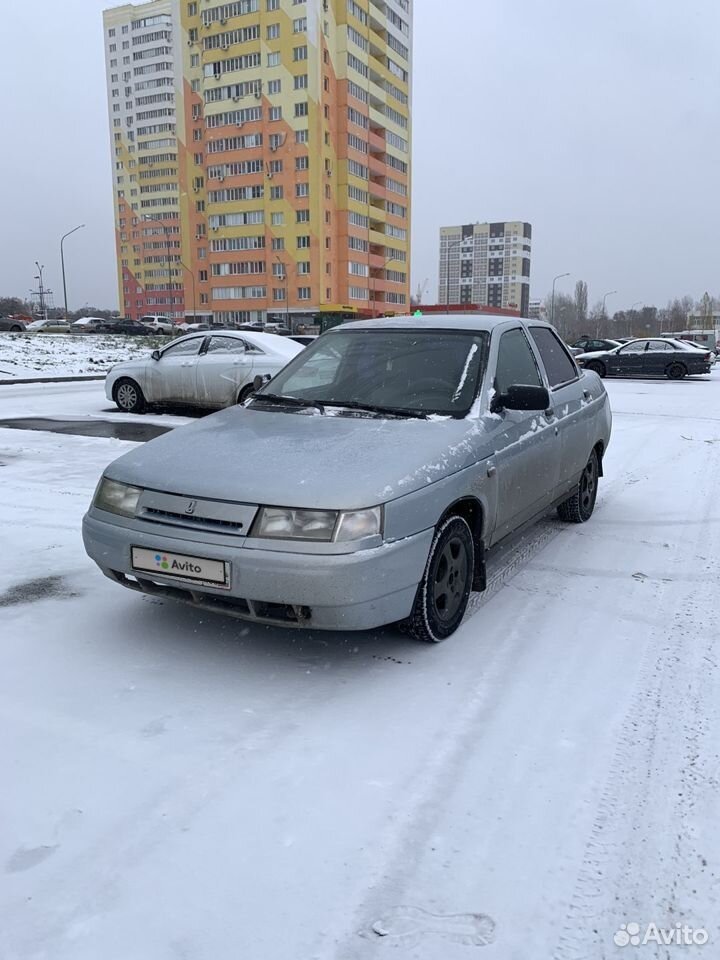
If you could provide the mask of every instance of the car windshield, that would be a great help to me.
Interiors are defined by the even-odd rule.
[[[488,333],[474,331],[364,329],[330,333],[309,346],[275,378],[264,392],[273,396],[307,400],[308,404],[368,411],[375,414],[418,415],[436,414],[463,417],[471,407],[486,365]],[[256,401],[262,403],[262,391]]]

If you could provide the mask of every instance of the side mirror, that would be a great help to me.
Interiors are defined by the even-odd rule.
[[[151,356],[152,360],[158,361],[161,359],[161,355],[160,351],[156,349],[152,351]]]
[[[544,411],[550,408],[550,399],[548,390],[542,386],[516,384],[509,386],[506,392],[496,396],[495,403],[500,409],[527,411]]]
[[[270,381],[271,377],[268,373],[264,375],[256,375],[253,380],[253,388],[256,392],[260,390],[264,384]]]

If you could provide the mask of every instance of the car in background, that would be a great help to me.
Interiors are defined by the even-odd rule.
[[[211,325],[207,323],[203,322],[191,323],[183,322],[175,325],[175,329],[188,333],[200,331],[206,331],[211,329]]]
[[[40,319],[28,324],[26,328],[27,332],[40,333],[66,333],[70,332],[71,324],[68,320]]]
[[[18,332],[22,332],[26,329],[25,324],[13,317],[0,317],[0,331],[5,332],[10,332],[14,333]]]
[[[664,376],[672,380],[680,380],[687,376],[708,374],[711,370],[714,357],[711,351],[701,351],[679,340],[659,337],[637,339],[608,351],[589,352],[575,357],[577,364],[585,369],[595,371],[600,377],[611,376]]]
[[[141,413],[150,404],[194,406],[206,408],[221,408],[244,402],[254,390],[255,377],[271,378],[302,350],[302,346],[290,340],[263,333],[241,333],[233,331],[209,334],[198,332],[179,338],[162,349],[153,351],[147,358],[127,361],[112,367],[105,380],[106,396],[124,412]]]
[[[118,320],[109,322],[98,326],[95,332],[106,334],[137,336],[149,336],[153,335],[154,331],[148,327],[134,321],[128,320]]]
[[[305,346],[308,346],[314,342],[319,337],[316,335],[303,335],[305,334],[297,335],[292,334],[289,338],[290,339]]]
[[[609,339],[598,339],[586,337],[580,339],[570,346],[570,350],[574,356],[589,352],[602,351],[607,351],[615,348],[621,345],[619,340]]]
[[[95,332],[101,327],[109,322],[106,318],[94,317],[84,317],[74,321],[71,325],[71,333],[88,333]]]
[[[159,334],[167,335],[171,335],[179,329],[172,319],[162,315],[145,315],[140,318],[139,322],[144,326]]]
[[[261,623],[324,630],[362,630],[400,622],[413,639],[436,643],[451,636],[463,620],[471,592],[486,589],[486,550],[556,507],[562,520],[580,524],[592,518],[611,428],[611,411],[604,385],[594,373],[580,370],[550,325],[507,317],[446,315],[432,318],[399,317],[344,324],[327,332],[306,349],[285,337],[241,334],[266,349],[296,349],[300,353],[244,406],[227,409],[150,441],[107,466],[82,525],[85,549],[106,576],[125,587]],[[199,380],[201,364],[211,362],[210,350],[198,358],[198,340],[212,347],[213,336],[191,336],[166,348],[164,359],[181,347],[197,366],[178,370]]]

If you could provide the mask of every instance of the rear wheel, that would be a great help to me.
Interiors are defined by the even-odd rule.
[[[412,611],[404,626],[413,639],[425,642],[440,642],[452,635],[461,623],[467,607],[472,583],[474,560],[474,544],[470,527],[462,517],[453,516],[443,521],[436,531],[429,554],[428,561],[416,595]]]
[[[672,362],[666,370],[666,376],[672,380],[679,380],[684,378],[687,374],[687,369],[681,362]]]
[[[590,370],[598,374],[603,379],[606,375],[606,370],[605,366],[602,362],[598,361],[591,361],[586,364],[586,369]]]
[[[17,325],[13,325],[9,328],[10,332],[20,332],[24,329],[22,325],[18,324]]]
[[[116,404],[121,411],[129,413],[143,413],[146,407],[146,402],[140,386],[133,380],[128,378],[123,378],[118,381],[113,390],[113,396]]]
[[[597,452],[593,450],[580,479],[576,489],[572,496],[558,506],[558,514],[561,519],[567,522],[582,523],[590,519],[594,510],[598,490],[599,464]]]

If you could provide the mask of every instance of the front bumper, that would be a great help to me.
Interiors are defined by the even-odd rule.
[[[428,557],[433,534],[432,529],[376,548],[345,554],[290,553],[279,550],[249,549],[224,543],[190,541],[169,535],[162,530],[154,531],[140,530],[99,518],[94,510],[83,518],[83,539],[86,551],[106,576],[125,586],[151,594],[170,597],[251,621],[325,630],[365,630],[401,620],[409,615]],[[229,590],[186,583],[171,577],[134,571],[131,562],[131,546],[227,561],[231,569],[231,586]]]

